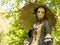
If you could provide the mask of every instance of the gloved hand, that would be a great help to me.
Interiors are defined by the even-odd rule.
[[[30,42],[26,39],[24,41],[24,45],[29,45]]]

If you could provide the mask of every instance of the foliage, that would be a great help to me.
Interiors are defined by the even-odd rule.
[[[11,21],[9,32],[6,34],[9,36],[9,40],[8,41],[9,45],[23,45],[25,43],[23,43],[25,38],[27,38],[27,30],[23,28],[24,27],[20,24],[19,20],[20,22],[19,17],[16,18],[15,16],[15,19],[12,23]],[[16,12],[15,14],[17,14]],[[17,20],[17,18],[18,18],[18,19]]]
[[[23,2],[23,0],[2,0],[0,2],[1,5],[0,6],[6,5],[7,6],[7,9],[6,10],[8,14],[5,17],[6,18],[9,19],[10,17],[13,17],[14,19],[13,21],[12,20],[9,26],[11,27],[9,29],[7,33],[8,39],[7,39],[8,41],[7,41],[8,45],[23,45],[23,42],[25,38],[27,38],[27,33],[28,31],[20,24],[20,20],[19,19],[20,19],[20,16],[21,14],[19,14],[19,11],[18,11],[20,7],[20,3],[22,3]],[[55,42],[53,42],[54,44],[53,45],[60,45],[60,20],[59,19],[60,19],[60,0],[36,0],[37,1],[37,3],[43,3],[49,6],[51,9],[57,16],[58,17],[57,24],[56,24],[56,31],[53,31],[52,34],[53,35]],[[25,4],[24,5],[26,5],[29,4],[29,1],[32,2],[32,1],[29,0],[24,0],[25,1]],[[1,35],[0,35],[0,40],[1,40]],[[2,16],[4,15],[4,14]],[[33,2],[34,3],[34,2]],[[5,7],[4,7],[5,8]],[[0,15],[1,15],[1,14]]]

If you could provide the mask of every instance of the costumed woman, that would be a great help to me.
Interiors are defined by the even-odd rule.
[[[47,18],[46,17],[46,11],[45,7],[41,6],[37,7],[34,11],[34,12],[36,15],[36,22],[37,23],[33,24],[33,26],[28,33],[29,39],[29,45],[51,45],[52,43],[50,42],[52,42],[51,29],[50,24]]]

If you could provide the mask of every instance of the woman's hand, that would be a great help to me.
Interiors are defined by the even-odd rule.
[[[44,36],[45,40],[47,38],[51,38],[53,37],[49,34],[46,34],[45,38]]]

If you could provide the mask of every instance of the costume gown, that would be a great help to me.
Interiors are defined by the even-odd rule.
[[[34,29],[35,27],[34,31],[35,29],[37,33],[36,36],[33,30],[33,35],[32,40],[30,44],[31,45],[45,45],[45,41],[44,43],[45,38],[43,38],[47,35],[45,34],[51,34],[51,32],[50,23],[46,20],[40,24],[37,22],[37,24],[34,24],[33,27]]]

